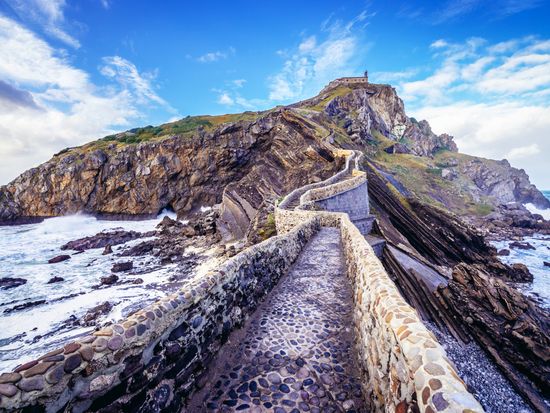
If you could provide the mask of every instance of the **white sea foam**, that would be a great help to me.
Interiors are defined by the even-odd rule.
[[[498,257],[506,264],[521,263],[525,264],[533,275],[533,283],[518,284],[518,287],[525,293],[533,297],[544,307],[550,309],[550,268],[543,265],[545,261],[550,261],[550,240],[548,236],[540,235],[536,235],[532,237],[525,237],[524,241],[530,243],[536,250],[527,250],[517,249],[508,247],[511,241],[503,241],[493,242],[493,245],[499,250],[505,248],[510,250],[510,255]]]
[[[92,249],[76,255],[74,251],[61,251],[60,246],[71,240],[118,228],[143,232],[151,231],[166,214],[175,219],[175,214],[164,211],[158,218],[140,221],[106,221],[83,215],[77,215],[47,219],[41,223],[17,226],[0,227],[0,277],[22,278],[27,280],[26,284],[7,290],[0,290],[0,372],[5,371],[74,337],[91,329],[79,327],[66,328],[67,320],[79,318],[91,308],[106,301],[112,302],[113,308],[110,313],[101,318],[101,322],[115,320],[127,314],[138,305],[144,305],[167,293],[163,288],[175,266],[161,267],[150,257],[131,257],[137,270],[153,270],[145,273],[121,275],[122,280],[131,281],[137,278],[144,279],[142,284],[122,284],[109,287],[95,288],[100,282],[100,277],[109,274],[112,263],[125,260],[112,254],[102,256],[102,249]],[[47,260],[57,255],[71,253],[71,259],[57,264],[48,264]],[[46,299],[46,304],[31,307],[27,309],[7,312],[17,306]],[[112,248],[115,252],[122,248],[134,245],[146,239],[138,239]],[[65,281],[52,284],[46,282],[56,275],[62,277]]]
[[[542,216],[546,220],[550,220],[550,208],[545,209],[541,209],[537,208],[534,204],[530,203],[524,204],[524,206],[533,214],[538,214]]]

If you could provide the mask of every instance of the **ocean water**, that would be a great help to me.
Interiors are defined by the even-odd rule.
[[[0,277],[23,278],[27,280],[26,284],[7,290],[0,290],[0,372],[8,370],[27,360],[31,359],[91,330],[90,328],[71,325],[70,321],[83,315],[91,308],[106,301],[113,303],[113,309],[106,315],[100,318],[101,322],[117,320],[139,307],[147,304],[166,294],[166,285],[171,274],[175,269],[175,264],[162,267],[151,257],[117,257],[113,254],[102,256],[103,249],[93,249],[77,254],[73,251],[61,251],[60,247],[69,241],[103,231],[118,228],[143,232],[153,230],[166,213],[154,219],[139,221],[102,221],[89,216],[79,215],[47,219],[41,223],[17,226],[0,227]],[[133,260],[134,270],[130,273],[119,274],[120,279],[129,283],[107,287],[93,288],[100,284],[100,277],[110,274],[110,269],[114,262]],[[70,254],[72,259],[56,264],[48,264],[47,260],[59,254]],[[23,305],[46,299],[46,303],[21,310],[11,311],[15,306]],[[131,246],[146,240],[142,238],[112,248],[115,253],[123,247]],[[63,277],[64,281],[51,284],[46,283],[54,276]],[[144,283],[134,285],[130,282],[140,277]]]
[[[519,289],[537,301],[543,307],[550,309],[550,267],[544,266],[544,262],[550,262],[550,235],[535,234],[533,237],[525,237],[524,241],[530,243],[536,250],[524,250],[509,248],[510,241],[503,241],[493,242],[493,245],[499,250],[505,248],[510,250],[510,256],[500,256],[501,261],[507,264],[520,263],[525,264],[533,275],[534,279],[532,283],[523,284],[518,284]],[[531,204],[524,205],[530,212],[542,215],[545,219],[550,220],[550,209],[541,210]],[[550,200],[550,189],[541,191],[546,198]]]

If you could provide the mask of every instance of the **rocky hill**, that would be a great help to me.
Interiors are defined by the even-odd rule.
[[[280,197],[305,184],[327,178],[342,168],[342,160],[332,155],[331,146],[360,150],[365,154],[363,168],[367,171],[371,210],[377,217],[373,234],[387,243],[381,259],[403,295],[423,317],[463,341],[475,340],[493,359],[523,396],[540,411],[546,410],[543,394],[548,394],[548,313],[507,283],[531,281],[533,277],[522,263],[508,266],[501,263],[484,235],[532,231],[550,233],[549,222],[529,213],[522,204],[531,202],[541,208],[550,207],[550,202],[531,184],[525,172],[511,167],[508,162],[483,159],[459,153],[451,135],[435,135],[426,121],[418,121],[406,115],[403,103],[391,86],[362,83],[335,83],[311,99],[268,111],[232,115],[191,117],[156,127],[149,126],[105,137],[80,147],[63,150],[47,162],[24,173],[0,190],[0,220],[4,225],[80,212],[126,219],[154,215],[166,207],[176,211],[180,217],[193,218],[206,206],[214,208],[208,214],[208,231],[223,241],[245,240],[251,245],[274,234],[273,207]],[[161,241],[163,247],[180,242],[168,230]],[[183,233],[179,227],[173,233]]]
[[[164,208],[174,209],[181,217],[191,214],[204,206],[220,205],[219,225],[226,239],[239,238],[255,232],[269,221],[269,210],[277,198],[298,186],[326,177],[340,167],[326,149],[326,142],[343,147],[364,150],[370,163],[390,180],[401,194],[474,220],[492,213],[506,213],[509,203],[533,203],[541,208],[550,207],[550,203],[530,182],[524,171],[513,168],[505,161],[495,161],[459,154],[451,135],[434,135],[427,121],[418,121],[406,115],[403,103],[391,86],[360,83],[329,87],[312,99],[264,112],[249,112],[235,115],[190,117],[156,127],[149,126],[106,137],[80,147],[63,150],[46,163],[25,172],[0,190],[0,222],[15,223],[47,217],[83,212],[105,216],[128,218],[154,215]],[[529,215],[519,224],[534,227],[540,219]],[[529,214],[519,205],[522,214]]]

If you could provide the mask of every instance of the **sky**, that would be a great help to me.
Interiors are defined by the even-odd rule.
[[[168,122],[188,115],[234,113],[249,110],[260,110],[314,96],[328,82],[336,77],[359,75],[368,69],[370,82],[392,84],[404,101],[408,116],[429,120],[434,132],[453,134],[461,152],[496,159],[508,159],[513,166],[525,169],[539,189],[550,189],[550,0],[328,1],[303,2],[282,0],[275,2],[237,1],[53,0],[0,0],[0,184],[5,184],[25,170],[49,159],[54,153],[118,131]]]

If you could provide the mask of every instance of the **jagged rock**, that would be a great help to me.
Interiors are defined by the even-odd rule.
[[[533,276],[530,272],[526,265],[519,263],[515,263],[510,266],[512,270],[510,273],[510,277],[513,281],[520,282],[533,282]]]
[[[458,178],[458,174],[456,170],[455,169],[447,168],[443,168],[441,171],[441,175],[443,179],[452,180]]]
[[[115,283],[119,280],[119,276],[113,274],[108,276],[102,277],[100,279],[102,285],[111,285]]]
[[[89,249],[100,248],[122,244],[138,238],[150,236],[154,234],[154,232],[148,233],[142,233],[134,231],[118,230],[117,231],[101,232],[93,236],[86,237],[68,242],[61,247],[62,250],[69,250],[84,251]]]
[[[71,259],[71,256],[69,255],[59,255],[48,260],[48,263],[53,264],[53,263],[57,263]]]
[[[155,240],[149,240],[140,243],[121,253],[120,256],[141,256],[150,253],[159,243]]]
[[[18,287],[27,283],[27,280],[22,278],[18,278],[4,277],[5,278],[0,278],[0,289],[5,290]]]
[[[314,175],[325,179],[342,166],[327,152],[318,136],[318,127],[288,108],[280,108],[267,113],[251,115],[249,120],[206,126],[184,137],[168,133],[164,137],[136,144],[125,143],[107,145],[89,144],[83,148],[73,148],[24,173],[7,185],[0,188],[0,222],[12,222],[23,219],[54,216],[83,211],[108,217],[153,216],[168,206],[181,215],[190,214],[203,206],[223,203],[223,197],[230,198],[236,203],[217,225],[224,226],[226,238],[242,238],[265,196],[278,197],[310,181]],[[106,239],[104,243],[98,241],[93,247],[103,247],[108,243],[115,245],[112,239]],[[69,249],[86,249],[90,246],[69,245]],[[230,183],[233,187],[230,192],[224,191]],[[240,217],[235,222],[230,215]]]
[[[111,271],[114,272],[123,272],[131,270],[133,267],[133,262],[129,261],[127,262],[122,262],[116,263],[112,266]]]
[[[45,301],[47,300],[35,300],[37,301],[33,301],[27,302],[23,304],[19,304],[12,307],[4,310],[4,313],[11,313],[11,312],[23,310],[41,305],[47,302]]]
[[[459,264],[453,268],[452,277],[447,286],[439,286],[439,293],[456,318],[464,321],[473,337],[481,343],[511,380],[533,404],[543,411],[545,405],[540,394],[549,394],[550,386],[548,379],[550,372],[548,361],[550,357],[550,319],[548,313],[540,309],[534,302],[502,281],[490,276],[477,265]],[[465,319],[471,319],[472,323],[467,323]]]
[[[184,225],[181,230],[181,232],[184,236],[188,237],[192,237],[196,235],[196,231],[195,230],[192,226],[188,225]]]
[[[511,248],[525,250],[535,250],[536,248],[529,243],[528,242],[524,242],[514,241],[509,244],[510,249]]]
[[[109,243],[108,245],[106,245],[103,252],[102,251],[102,255],[107,255],[112,253],[113,251],[112,252],[112,247]]]
[[[94,307],[87,311],[85,315],[80,320],[79,324],[86,326],[94,326],[95,322],[100,316],[108,314],[112,310],[113,306],[110,302],[106,301]]]
[[[48,280],[47,284],[57,283],[60,282],[64,281],[64,278],[56,276],[55,276]]]
[[[548,267],[550,267],[550,262],[544,261],[543,262],[543,266]]]
[[[410,153],[411,151],[404,145],[399,143],[395,143],[395,144],[389,146],[384,149],[385,152],[391,154],[397,153],[401,154],[406,153]]]
[[[497,255],[502,256],[509,256],[510,254],[510,250],[508,249],[502,249],[497,252]]]

